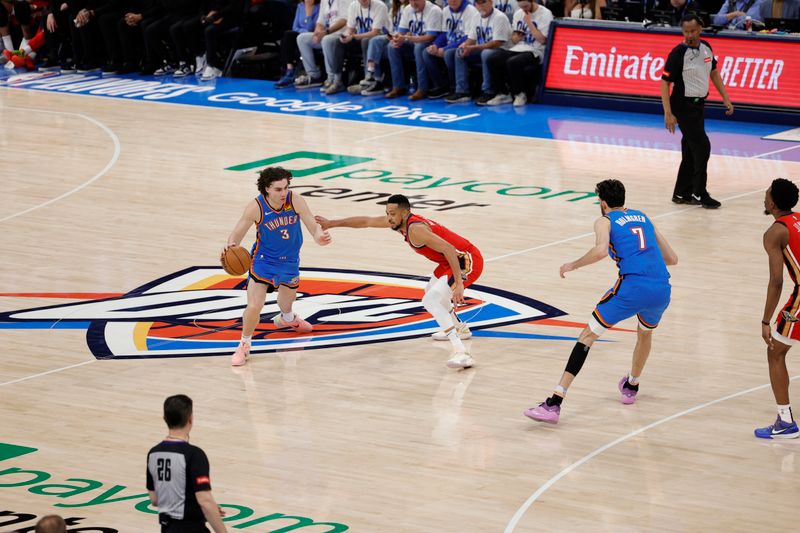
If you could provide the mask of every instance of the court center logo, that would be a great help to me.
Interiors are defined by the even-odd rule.
[[[246,278],[229,276],[219,267],[191,267],[154,281],[121,296],[10,312],[0,314],[0,326],[5,328],[86,329],[88,346],[97,359],[115,359],[230,355],[238,345],[241,334],[241,317],[246,304]],[[252,341],[251,354],[386,342],[427,336],[438,330],[437,324],[421,305],[421,299],[427,280],[420,277],[353,270],[303,268],[294,310],[315,325],[312,333],[300,334],[274,326],[271,319],[279,312],[274,293],[268,296]],[[465,291],[466,305],[459,308],[459,316],[475,330],[562,316],[563,311],[528,297],[489,287],[474,285]]]

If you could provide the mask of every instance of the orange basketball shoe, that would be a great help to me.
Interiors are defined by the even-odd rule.
[[[231,357],[231,366],[241,366],[245,364],[249,355],[250,349],[250,344],[242,342],[241,341],[233,355]]]
[[[308,322],[304,320],[296,313],[294,313],[294,320],[287,322],[283,320],[280,313],[273,318],[274,325],[279,328],[289,328],[293,331],[299,333],[307,333],[312,331],[313,329],[312,325]]]

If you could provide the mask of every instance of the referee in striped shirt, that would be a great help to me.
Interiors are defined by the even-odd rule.
[[[704,127],[704,109],[710,78],[723,99],[727,115],[731,115],[734,109],[717,69],[717,63],[709,43],[700,39],[702,21],[696,13],[690,12],[680,20],[684,41],[673,49],[667,57],[661,83],[661,97],[664,110],[665,126],[673,134],[677,124],[680,128],[682,135],[681,141],[682,157],[672,199],[673,203],[697,205],[710,209],[720,208],[721,203],[711,197],[706,189],[707,179],[707,166],[711,151],[710,142]],[[675,85],[670,95],[670,84]]]

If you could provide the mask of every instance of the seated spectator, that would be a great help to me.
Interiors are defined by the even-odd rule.
[[[70,26],[67,3],[62,1],[52,1],[42,14],[45,21],[45,57],[40,68],[47,70],[61,66],[67,66],[72,64],[72,48],[69,30]]]
[[[442,20],[442,10],[434,4],[425,0],[411,0],[408,6],[404,8],[400,23],[399,31],[393,37],[389,45],[388,54],[392,77],[393,89],[386,94],[386,98],[394,98],[408,94],[408,82],[405,71],[404,62],[411,59],[415,60],[416,70],[417,93],[426,94],[429,90],[429,80],[424,65],[423,57],[429,44],[434,41],[441,30]]]
[[[45,45],[45,34],[44,29],[40,29],[34,37],[29,40],[23,40],[20,49],[15,51],[5,49],[0,56],[0,64],[5,63],[5,68],[11,69],[16,68],[23,68],[29,70],[36,70],[35,60],[38,50]]]
[[[760,3],[758,20],[764,21],[768,18],[793,19],[800,19],[800,0],[765,0]]]
[[[11,51],[15,50],[10,31],[10,22],[12,14],[20,26],[22,31],[23,39],[19,48],[23,48],[27,41],[33,37],[31,22],[32,18],[30,2],[22,0],[0,0],[0,51],[5,50]]]
[[[448,4],[443,11],[444,30],[426,50],[427,54],[423,54],[424,66],[433,86],[427,96],[432,99],[440,98],[455,91],[455,58],[458,48],[467,38],[466,30],[473,22],[475,18],[480,16],[474,6],[470,4],[468,0],[448,0]],[[447,73],[447,79],[443,73]]]
[[[90,15],[96,22],[98,26],[106,52],[106,62],[102,69],[104,73],[110,74],[118,72],[122,65],[123,61],[123,56],[122,49],[117,30],[117,25],[124,15],[125,6],[123,0],[110,0],[99,4],[96,9],[91,11]]]
[[[518,10],[518,4],[517,0],[493,0],[494,8],[503,13],[508,17],[510,22],[512,21],[514,13]]]
[[[575,18],[594,19],[601,20],[602,18],[601,7],[605,7],[607,5],[605,0],[565,0],[564,7],[564,17]]]
[[[726,26],[733,29],[744,29],[747,16],[752,20],[761,21],[759,13],[762,0],[726,0],[719,11],[712,19],[713,24],[717,26]]]
[[[152,73],[155,60],[147,56],[144,40],[144,30],[151,24],[158,21],[162,14],[162,8],[159,0],[127,0],[123,8],[123,18],[117,22],[117,36],[120,42],[122,53],[122,65],[118,71],[120,73],[130,73],[140,69],[143,74]]]
[[[300,33],[297,38],[297,44],[300,51],[303,64],[306,73],[295,80],[295,87],[300,88],[322,87],[323,92],[332,81],[329,75],[324,81],[314,55],[314,49],[323,49],[323,41],[338,40],[346,25],[346,18],[351,0],[322,0],[318,18],[313,33],[309,32]],[[325,56],[326,72],[330,73],[332,68]]]
[[[68,0],[68,7],[71,37],[75,62],[75,67],[79,73],[98,72],[105,62],[105,49],[96,16],[97,12],[103,5],[103,0]]]
[[[669,0],[669,3],[664,8],[665,11],[672,11],[672,17],[670,23],[673,26],[680,26],[683,16],[688,13],[701,11],[701,7],[696,0]]]
[[[158,0],[160,4],[160,15],[155,16],[153,21],[143,27],[143,34],[145,45],[148,65],[144,68],[144,72],[150,72],[157,76],[161,76],[173,73],[178,62],[178,57],[176,51],[167,49],[165,43],[171,41],[171,28],[177,24],[187,23],[198,16],[200,7],[195,0]]]
[[[512,26],[513,32],[511,37],[512,47],[507,50],[501,48],[487,60],[492,79],[499,93],[486,104],[493,106],[511,103],[515,106],[524,106],[528,101],[527,92],[534,89],[538,83],[546,42],[553,16],[549,9],[530,0],[518,0],[520,8],[515,14]]]
[[[390,13],[391,27],[382,28],[383,33],[369,40],[365,65],[365,78],[359,84],[361,90],[360,94],[364,96],[382,95],[387,89],[381,67],[383,61],[388,59],[388,48],[393,36],[399,32],[403,11],[408,4],[410,0],[392,0]],[[355,94],[358,89],[354,86],[347,91]]]
[[[334,78],[330,86],[325,90],[325,94],[334,94],[345,90],[345,85],[342,79],[342,71],[344,58],[348,48],[353,52],[353,56],[360,54],[363,59],[367,57],[369,40],[380,34],[383,28],[389,26],[389,18],[388,9],[383,0],[356,0],[349,5],[346,27],[338,41],[329,40],[323,48],[326,58],[326,62],[330,63],[332,70],[328,76]],[[332,58],[328,59],[329,54]]]
[[[275,85],[276,88],[285,88],[293,85],[296,77],[295,66],[300,58],[300,52],[297,46],[297,37],[300,33],[309,32],[313,32],[320,9],[320,0],[304,0],[297,3],[294,20],[291,29],[285,31],[280,41],[280,59],[283,70],[283,74]]]
[[[496,92],[493,88],[491,74],[488,68],[489,58],[499,49],[509,47],[512,32],[510,23],[507,17],[493,6],[491,0],[476,0],[476,7],[480,16],[473,19],[467,33],[468,39],[461,44],[455,58],[456,92],[445,97],[446,103],[455,103],[471,101],[469,82],[469,66],[480,64],[482,68],[482,77],[481,94],[475,102],[479,105],[485,105],[496,96]]]
[[[172,39],[183,47],[185,60],[187,66],[194,60],[194,70],[184,65],[184,75],[189,74],[193,70],[198,73],[204,82],[222,76],[225,60],[220,52],[220,38],[226,31],[242,25],[245,5],[245,0],[206,0],[204,8],[205,14],[199,20],[200,26],[179,26],[183,31],[182,37],[183,41]],[[193,34],[199,27],[200,33]]]

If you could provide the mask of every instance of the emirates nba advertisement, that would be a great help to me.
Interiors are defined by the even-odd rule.
[[[549,90],[561,90],[587,92],[603,95],[622,95],[660,97],[659,84],[667,55],[682,39],[681,34],[649,33],[558,25],[552,38],[545,88]],[[790,42],[767,38],[727,38],[702,35],[711,46],[718,61],[717,66],[733,104],[741,104],[800,109],[800,42]],[[710,82],[709,100],[721,102],[721,97]]]

